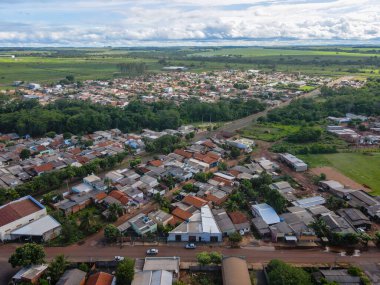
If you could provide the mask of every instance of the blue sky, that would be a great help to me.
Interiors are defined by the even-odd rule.
[[[154,46],[183,45],[261,45],[354,43],[380,43],[380,0],[207,0],[47,0],[0,0],[0,46]]]

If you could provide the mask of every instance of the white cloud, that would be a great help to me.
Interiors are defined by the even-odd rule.
[[[101,46],[106,45],[150,45],[180,43],[178,44],[212,41],[229,44],[259,41],[269,41],[274,38],[285,43],[291,39],[299,40],[297,43],[315,41],[333,41],[337,40],[354,41],[378,41],[380,37],[380,1],[376,0],[310,0],[271,0],[267,1],[259,0],[215,0],[211,1],[199,0],[113,0],[109,1],[91,0],[66,1],[26,0],[2,0],[0,4],[0,45],[14,46],[41,45]]]

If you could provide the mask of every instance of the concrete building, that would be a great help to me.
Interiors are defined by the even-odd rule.
[[[168,241],[187,242],[222,242],[222,233],[219,228],[217,224],[209,206],[205,204],[201,209],[196,211],[189,219],[178,226],[173,231],[169,232]]]
[[[157,231],[157,223],[144,214],[140,213],[134,217],[129,220],[129,222],[134,231],[139,235],[144,235],[148,233],[153,233]]]
[[[307,170],[308,168],[307,164],[293,155],[288,153],[282,153],[284,154],[280,154],[280,159],[297,172],[302,172]]]

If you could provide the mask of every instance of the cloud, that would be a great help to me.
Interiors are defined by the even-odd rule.
[[[68,0],[64,1],[50,0],[1,0],[0,5],[0,46],[98,46],[111,45],[116,46],[139,45],[203,44],[207,43],[218,44],[248,44],[268,42],[269,45],[275,38],[277,43],[295,42],[299,43],[345,41],[350,42],[372,42],[380,39],[380,2],[376,0],[260,0],[165,0],[111,0],[107,1],[95,0]]]

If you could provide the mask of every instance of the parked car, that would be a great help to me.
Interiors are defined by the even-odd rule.
[[[197,246],[193,243],[189,243],[185,245],[185,248],[188,249],[195,249],[196,247]]]
[[[124,257],[120,256],[115,256],[114,259],[116,261],[123,261],[124,259]]]
[[[148,249],[146,253],[148,255],[157,255],[158,253],[158,249],[150,248],[152,249]]]

